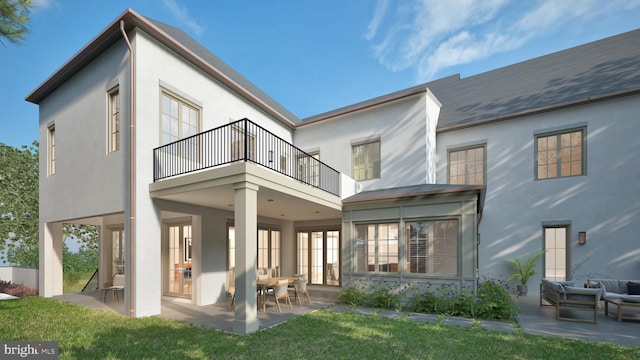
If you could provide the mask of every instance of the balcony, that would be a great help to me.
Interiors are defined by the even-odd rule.
[[[246,118],[238,121],[170,143],[154,149],[154,182],[164,179],[239,162],[251,162],[337,196],[340,196],[340,173],[317,159],[251,121]]]

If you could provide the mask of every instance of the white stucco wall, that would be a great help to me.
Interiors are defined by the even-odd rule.
[[[294,144],[303,150],[309,152],[319,151],[321,161],[343,173],[352,176],[352,166],[351,162],[352,144],[380,138],[381,151],[381,178],[358,182],[362,191],[428,183],[427,161],[426,163],[427,150],[426,146],[427,138],[427,102],[425,92],[416,95],[318,122],[298,127],[295,133]]]
[[[120,94],[122,101],[121,114],[129,113],[127,104],[128,88],[125,84],[128,73],[126,47],[119,42],[105,52],[104,56],[89,64],[75,76],[39,104],[40,117],[39,124],[40,150],[40,220],[46,222],[71,219],[123,211],[124,207],[124,198],[122,194],[125,182],[125,173],[124,160],[127,154],[126,145],[127,139],[125,127],[127,117],[122,116],[121,131],[121,150],[107,155],[107,91],[116,85],[120,86]],[[56,150],[56,170],[54,175],[48,176],[48,128],[55,124]]]
[[[621,278],[637,278],[640,271],[640,251],[638,244],[640,205],[637,194],[640,186],[636,180],[640,177],[640,139],[640,123],[636,122],[640,107],[640,97],[636,95],[526,117],[437,135],[438,182],[447,183],[447,149],[486,140],[487,152],[487,192],[483,216],[480,225],[480,273],[489,276],[508,275],[512,273],[505,260],[516,256],[525,259],[542,248],[543,224],[558,221],[571,223],[571,268],[574,280],[580,281],[590,277]],[[587,125],[587,175],[544,180],[534,180],[534,133]],[[537,266],[538,274],[530,280],[529,289],[537,292],[543,266],[540,261]],[[587,231],[587,244],[577,245],[578,231]]]

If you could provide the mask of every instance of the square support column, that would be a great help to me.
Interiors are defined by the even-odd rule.
[[[246,182],[235,184],[234,189],[236,251],[235,256],[235,317],[233,325],[233,332],[240,334],[248,334],[258,330],[259,324],[257,316],[256,273],[257,250],[256,246],[257,238],[257,199],[258,185]]]
[[[39,243],[39,295],[45,297],[51,297],[63,294],[63,269],[62,258],[63,238],[62,223],[41,223]]]

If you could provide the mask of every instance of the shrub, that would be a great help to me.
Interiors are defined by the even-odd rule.
[[[508,293],[508,285],[503,281],[495,279],[485,279],[479,283],[477,291],[478,304],[477,313],[477,317],[485,319],[513,319],[517,318],[518,311],[517,307]]]
[[[337,294],[337,303],[341,304],[345,304],[353,306],[357,306],[362,305],[363,300],[366,295],[365,291],[361,288],[357,288],[355,284],[351,284]]]
[[[430,283],[406,284],[401,287],[398,283],[393,284],[379,280],[356,280],[338,293],[338,303],[347,304],[354,306],[359,305],[392,309],[399,309],[403,303],[408,311],[423,313],[428,313],[484,319],[516,319],[518,310],[508,293],[508,284],[502,280],[492,279],[485,279],[479,282],[476,290],[472,284],[451,282],[437,285]]]
[[[21,284],[13,284],[9,281],[4,281],[0,280],[0,293],[5,293],[11,295],[20,297],[29,296],[34,296],[38,295],[38,290],[25,286]]]

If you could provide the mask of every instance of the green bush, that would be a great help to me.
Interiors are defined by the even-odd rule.
[[[516,319],[518,310],[508,293],[508,285],[504,281],[496,279],[484,279],[478,282],[477,289],[471,284],[454,282],[441,284],[423,283],[401,285],[379,280],[356,280],[338,293],[338,303],[346,304],[354,306],[365,306],[392,309],[398,309],[404,306],[408,310],[413,312],[439,314],[450,316],[457,316],[482,319]]]
[[[477,311],[477,317],[485,319],[508,319],[517,318],[518,311],[517,307],[508,293],[508,285],[501,280],[493,279],[486,279],[479,283],[477,291],[477,302],[478,306]]]

